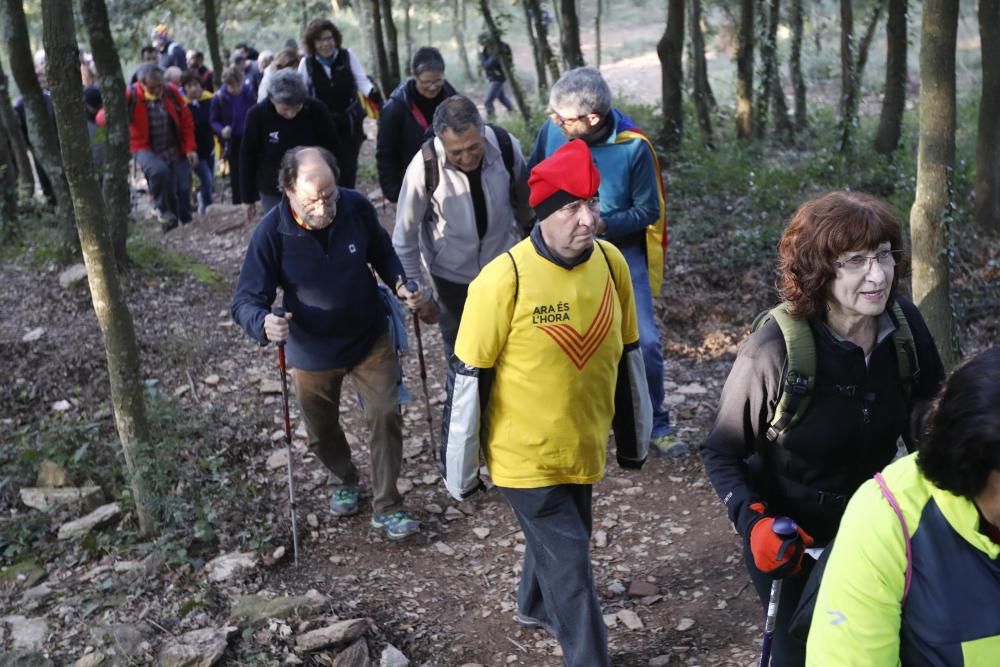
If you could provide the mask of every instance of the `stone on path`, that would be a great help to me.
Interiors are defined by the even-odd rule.
[[[380,658],[379,667],[408,667],[410,663],[404,654],[398,649],[389,643],[383,650]]]
[[[80,263],[70,266],[59,274],[58,279],[59,285],[64,289],[82,280],[87,278],[87,271],[84,263]]]
[[[206,564],[204,569],[210,581],[219,582],[228,580],[258,565],[259,557],[255,552],[233,552],[218,556]]]
[[[36,327],[25,333],[21,340],[23,342],[34,342],[40,339],[44,335],[45,331],[45,327]]]
[[[623,609],[617,613],[618,618],[629,630],[638,630],[644,627],[643,623],[639,617],[634,611],[627,609]]]
[[[44,618],[29,618],[20,615],[6,616],[3,620],[10,630],[10,639],[12,646],[15,650],[38,651],[42,649],[48,633],[48,625]]]
[[[351,643],[363,636],[370,624],[369,619],[360,618],[336,622],[331,625],[310,631],[297,637],[295,645],[296,650],[302,652],[315,651],[326,647]]]
[[[657,595],[659,591],[658,587],[654,584],[646,581],[638,580],[634,580],[629,587],[627,594],[629,597],[636,598],[642,598]]]
[[[190,631],[165,642],[159,652],[158,661],[159,667],[210,667],[218,662],[223,656],[228,644],[229,637],[239,629],[233,626],[226,626],[222,628],[207,628]]]
[[[297,613],[301,618],[316,612],[327,604],[328,598],[314,590],[310,590],[303,596],[281,596],[270,599],[261,594],[241,595],[234,600],[230,612],[230,617],[238,620],[244,625],[254,627],[271,618],[280,619],[286,619]]]
[[[90,653],[89,653],[82,656],[73,663],[73,667],[101,667],[106,657],[105,654],[99,651],[95,651]]]
[[[49,460],[44,460],[40,463],[38,474],[36,480],[36,486],[41,487],[66,487],[68,474],[64,467],[53,461]]]
[[[62,505],[77,503],[88,509],[93,509],[99,498],[100,488],[96,486],[90,486],[78,488],[71,487],[63,488],[51,488],[44,486],[37,487],[24,487],[19,490],[22,503],[28,507],[44,512],[48,512]]]
[[[676,630],[681,632],[691,629],[695,624],[695,620],[690,618],[681,618],[676,627]]]
[[[102,506],[85,516],[60,526],[57,538],[61,540],[82,538],[95,529],[103,527],[117,520],[121,514],[121,508],[119,503],[115,502]]]
[[[370,667],[371,663],[367,643],[362,637],[338,654],[331,667]]]

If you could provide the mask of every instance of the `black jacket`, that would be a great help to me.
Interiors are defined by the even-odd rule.
[[[211,106],[211,98],[203,100],[193,101],[188,104],[194,125],[194,132],[198,157],[202,159],[211,157],[214,151],[214,133],[212,128],[210,116]]]
[[[281,159],[288,149],[298,146],[322,146],[337,154],[338,140],[326,107],[316,99],[307,98],[297,116],[290,120],[281,117],[268,99],[253,106],[247,113],[240,157],[241,194],[245,202],[255,202],[259,193],[279,195],[277,177]]]
[[[509,65],[512,61],[512,57],[510,47],[506,43],[501,41],[498,49],[488,43],[480,52],[479,57],[480,66],[489,82],[504,82],[506,79],[500,59],[501,55]]]
[[[777,323],[772,320],[743,343],[723,390],[715,425],[701,448],[706,471],[738,531],[744,536],[758,515],[747,507],[754,501],[765,501],[770,515],[791,517],[822,546],[834,537],[847,500],[860,485],[892,460],[899,436],[913,449],[912,416],[921,414],[945,377],[940,357],[924,321],[913,303],[899,299],[912,332],[920,370],[908,408],[901,386],[893,336],[886,336],[873,350],[867,368],[862,347],[837,340],[822,322],[811,321],[817,356],[816,380],[810,404],[798,423],[770,444],[764,435],[780,391],[786,356],[784,340]]]
[[[406,169],[413,158],[420,150],[422,143],[433,135],[429,128],[432,118],[425,118],[426,125],[422,125],[418,120],[413,102],[416,93],[414,80],[410,79],[404,82],[394,90],[389,99],[382,108],[379,121],[375,155],[379,180],[382,191],[386,198],[393,202],[397,202]],[[442,89],[442,100],[455,95],[457,91],[446,81]]]

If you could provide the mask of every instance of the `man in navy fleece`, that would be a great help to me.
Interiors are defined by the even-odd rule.
[[[286,152],[279,167],[278,182],[283,195],[278,205],[264,216],[253,233],[230,308],[234,319],[250,337],[262,344],[287,340],[287,357],[312,450],[330,472],[335,483],[329,507],[335,515],[346,516],[358,513],[359,479],[339,418],[340,392],[344,376],[350,372],[361,395],[370,430],[373,509],[371,523],[392,539],[408,537],[419,530],[419,524],[404,511],[396,484],[402,461],[402,419],[397,407],[397,368],[386,315],[369,263],[386,285],[394,286],[398,296],[414,304],[422,300],[419,293],[406,290],[404,272],[386,231],[380,226],[374,208],[363,194],[336,185],[339,172],[333,153],[318,147],[296,147]],[[269,312],[279,286],[283,291],[284,318]]]

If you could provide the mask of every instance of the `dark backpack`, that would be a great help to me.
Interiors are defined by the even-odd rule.
[[[504,165],[508,173],[510,186],[509,195],[512,208],[516,211],[513,143],[509,133],[501,127],[491,124],[487,125],[493,129]],[[430,201],[440,181],[440,175],[436,151],[433,136],[421,144],[421,154],[423,158],[425,177],[425,190]],[[424,222],[428,220],[432,211],[432,207],[429,203],[425,211]]]
[[[767,427],[766,437],[769,442],[774,442],[781,435],[793,427],[807,411],[815,385],[817,364],[815,342],[809,323],[804,319],[793,317],[789,311],[789,304],[785,302],[758,315],[751,326],[751,332],[757,331],[773,318],[783,335],[787,353],[783,380],[774,415]],[[898,371],[903,387],[904,400],[909,404],[912,394],[913,387],[919,375],[919,365],[915,350],[913,335],[907,320],[897,301],[890,305],[898,328],[891,334],[897,358]]]

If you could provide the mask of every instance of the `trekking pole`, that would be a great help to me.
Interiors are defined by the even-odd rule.
[[[415,311],[413,314],[413,324],[418,350],[420,374],[424,398],[426,417],[428,423],[430,439],[434,460],[437,460],[438,455],[434,433],[434,429],[428,389],[426,368],[418,315]],[[411,292],[417,291],[417,285],[416,281],[410,280],[405,283],[406,289]]]
[[[298,566],[299,557],[298,536],[296,516],[296,503],[295,499],[292,458],[292,436],[290,424],[287,377],[285,353],[285,341],[278,341],[277,346],[277,353],[281,382],[281,388],[287,462],[288,484],[292,533],[293,539],[293,550],[294,566]],[[285,313],[283,307],[274,307],[273,314],[279,317],[284,317]]]
[[[771,645],[775,629],[777,615],[779,606],[782,583],[782,578],[775,578],[772,582],[766,617],[764,634],[761,647],[761,654],[759,667],[768,667],[770,661]],[[787,517],[778,517],[773,521],[772,531],[784,541],[789,540],[797,534],[798,528],[795,522]]]

